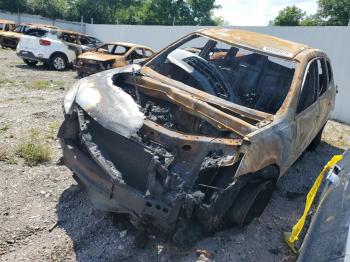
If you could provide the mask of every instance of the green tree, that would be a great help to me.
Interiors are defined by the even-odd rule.
[[[195,20],[197,25],[215,25],[215,23],[213,19],[213,10],[221,7],[217,5],[215,5],[215,0],[188,0],[188,3],[191,10],[191,14],[193,19]]]
[[[26,10],[34,14],[40,14],[40,15],[55,19],[60,18],[64,18],[67,10],[68,5],[66,0],[49,0],[51,1],[43,0],[27,0],[26,3]]]
[[[317,14],[315,15],[311,15],[307,16],[302,20],[300,22],[300,26],[316,26],[321,25],[322,21],[321,21],[319,16]]]
[[[323,19],[323,24],[325,25],[340,26],[344,26],[348,25],[350,16],[350,0],[319,0],[318,2],[319,10],[318,8],[318,13]]]
[[[16,12],[20,11],[21,12],[26,11],[26,1],[24,0],[0,0],[0,9],[12,12]]]
[[[272,24],[276,26],[298,26],[303,18],[306,14],[304,11],[297,7],[293,5],[294,6],[288,6],[279,12],[278,16],[273,20]]]

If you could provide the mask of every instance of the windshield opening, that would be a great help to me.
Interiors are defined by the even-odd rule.
[[[188,85],[234,103],[260,111],[272,114],[276,113],[282,105],[288,93],[295,71],[296,63],[288,60],[262,54],[205,37],[197,35],[191,35],[176,45],[166,50],[147,65],[157,72],[172,79],[182,82]]]

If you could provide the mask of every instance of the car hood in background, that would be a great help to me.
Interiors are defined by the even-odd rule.
[[[106,54],[98,52],[87,52],[82,54],[77,58],[81,59],[92,60],[101,61],[103,62],[111,60],[120,59],[120,56],[108,54]]]

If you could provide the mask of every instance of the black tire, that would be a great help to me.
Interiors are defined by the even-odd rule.
[[[50,59],[50,65],[51,69],[58,71],[62,71],[67,69],[67,64],[68,66],[67,59],[64,54],[54,54]]]
[[[228,220],[235,225],[237,225],[240,227],[247,225],[252,222],[255,217],[259,217],[263,212],[269,202],[273,192],[274,186],[273,180],[265,180],[259,183],[249,184],[242,189],[239,194],[233,205],[230,209],[226,215],[227,220]]]
[[[80,79],[81,78],[85,77],[85,75],[83,71],[79,70],[77,71],[77,75]]]
[[[324,129],[324,125],[316,136],[312,141],[308,147],[307,149],[310,151],[314,151],[318,147],[321,142],[322,134]]]
[[[38,63],[38,61],[27,59],[23,59],[24,62],[28,65],[32,67],[36,66]]]

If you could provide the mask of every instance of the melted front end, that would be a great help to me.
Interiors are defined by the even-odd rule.
[[[235,117],[229,117],[226,122],[222,120],[227,114],[194,98],[191,94],[180,92],[174,87],[164,86],[161,82],[147,78],[137,73],[130,68],[107,71],[104,76],[94,75],[82,80],[73,103],[66,107],[65,120],[59,133],[64,154],[64,163],[72,170],[77,181],[85,186],[96,208],[109,211],[129,214],[134,225],[145,230],[153,227],[172,234],[177,231],[181,223],[197,220],[202,226],[211,228],[217,226],[216,221],[207,219],[215,214],[221,217],[227,211],[240,188],[240,181],[235,181],[234,176],[242,157],[239,149],[243,142],[243,134],[257,129],[253,124],[240,121],[234,123]]]

